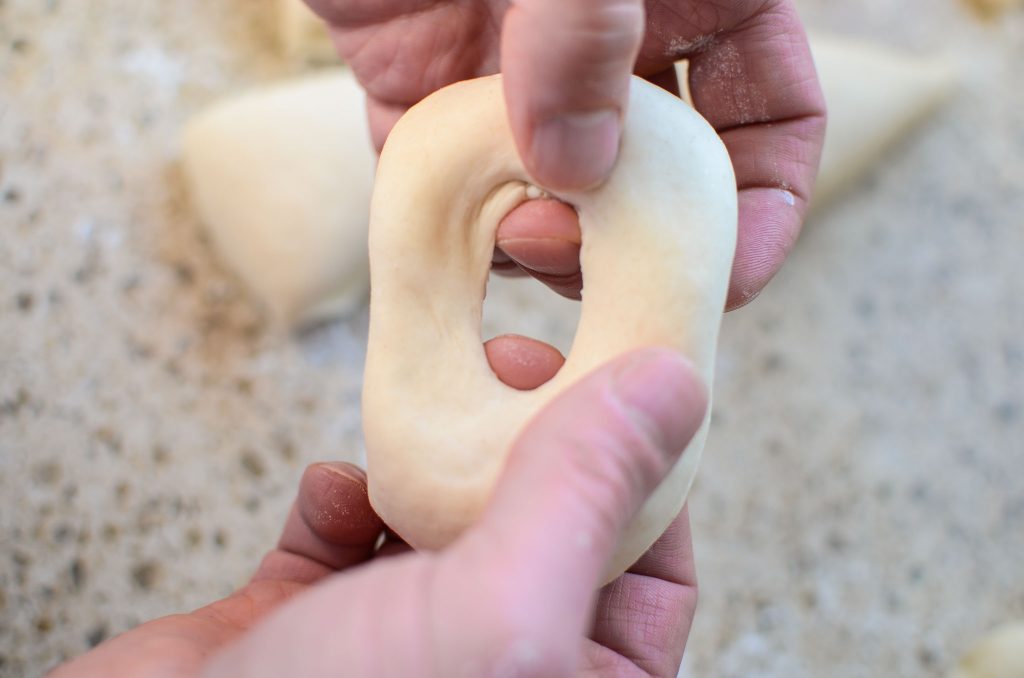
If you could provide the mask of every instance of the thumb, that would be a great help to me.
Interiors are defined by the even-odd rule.
[[[629,81],[645,30],[643,0],[515,0],[505,16],[502,39],[502,65],[510,122],[521,157],[532,176],[544,186],[556,190],[582,190],[599,184],[609,174],[617,157],[622,119],[628,99]]]
[[[635,351],[604,366],[561,395],[526,427],[512,450],[491,504],[478,524],[447,555],[480,574],[483,591],[500,592],[501,600],[486,608],[493,617],[499,609],[506,619],[523,620],[515,634],[543,649],[540,653],[550,665],[573,666],[601,575],[627,524],[675,463],[702,422],[706,408],[706,392],[690,363],[673,350],[654,348]],[[473,627],[485,635],[488,631],[485,619]]]
[[[479,523],[441,555],[416,554],[382,561],[327,580],[298,596],[211,660],[203,676],[306,676],[475,675],[566,675],[576,664],[588,615],[601,572],[628,520],[668,471],[701,423],[706,401],[703,387],[688,361],[667,349],[643,349],[619,358],[571,387],[529,424],[514,445],[493,500]]]

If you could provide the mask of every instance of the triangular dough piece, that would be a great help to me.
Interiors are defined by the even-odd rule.
[[[825,35],[810,35],[810,42],[829,111],[829,118],[820,172],[814,194],[812,208],[816,210],[822,208],[867,171],[889,148],[951,95],[956,79],[954,70],[941,59],[922,57],[874,44]],[[683,99],[691,101],[687,86],[687,62],[679,62],[677,68]]]
[[[1024,622],[1018,622],[999,628],[983,639],[961,659],[951,678],[1024,678]]]
[[[859,177],[897,141],[932,112],[952,94],[956,78],[954,69],[941,59],[921,57],[880,46],[827,36],[811,36],[811,46],[829,110],[829,121],[819,177],[813,200],[814,209],[821,208]]]
[[[261,89],[216,104],[190,122],[184,134],[183,166],[190,193],[221,260],[264,302],[278,324],[295,325],[346,314],[361,306],[368,290],[367,228],[376,157],[368,132],[365,113],[365,95],[348,69],[334,69],[323,74]]]

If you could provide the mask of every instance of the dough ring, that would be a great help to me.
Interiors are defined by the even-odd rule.
[[[648,345],[673,346],[690,357],[709,386],[735,246],[737,218],[736,184],[729,156],[714,130],[688,104],[637,78],[633,79],[620,156],[611,177],[598,189],[580,193],[548,192],[577,208],[582,234],[581,263],[585,278],[580,321],[572,348],[559,374],[535,391],[517,391],[497,380],[486,359],[480,333],[482,307],[498,223],[508,212],[538,192],[520,161],[507,122],[500,75],[447,86],[410,110],[393,129],[380,159],[370,218],[371,309],[363,404],[371,503],[386,523],[416,549],[440,549],[452,541],[481,514],[505,462],[509,446],[525,423],[553,397],[594,369],[629,350]],[[707,420],[674,469],[634,518],[606,572],[610,580],[632,565],[656,540],[681,509],[696,470],[707,430]]]

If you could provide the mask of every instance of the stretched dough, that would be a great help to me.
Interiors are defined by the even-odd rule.
[[[339,59],[325,23],[301,0],[276,0],[278,43],[286,57],[295,61],[316,64],[326,64],[337,63]]]
[[[633,348],[648,345],[673,345],[694,361],[708,385],[712,382],[715,351],[735,245],[737,212],[735,179],[727,152],[715,132],[691,107],[652,85],[634,77],[620,156],[608,182],[588,193],[551,193],[578,208],[583,236],[581,262],[585,278],[580,320],[574,344],[560,373],[535,391],[517,391],[501,383],[489,369],[480,338],[481,310],[498,222],[526,198],[533,185],[516,152],[507,120],[500,75],[451,85],[412,108],[393,129],[382,154],[371,211],[370,251],[372,280],[369,339],[363,395],[370,501],[384,520],[415,548],[436,549],[445,546],[480,514],[502,469],[509,446],[526,421],[561,391],[600,365]],[[695,473],[706,434],[706,422],[676,466],[635,518],[607,571],[609,579],[621,573],[646,551],[680,510]]]
[[[183,167],[192,198],[221,258],[268,307],[273,318],[286,325],[295,325],[351,312],[362,304],[368,288],[367,237],[370,199],[376,160],[365,118],[365,96],[349,71],[336,71],[245,94],[216,104],[189,123],[183,138]]]
[[[336,72],[322,80],[311,80],[249,96],[224,107],[216,117],[193,126],[196,137],[188,148],[197,147],[186,159],[201,211],[225,260],[279,315],[299,320],[342,314],[363,298],[369,275],[363,246],[370,193],[367,182],[373,171],[361,92],[348,74]],[[949,96],[955,81],[953,69],[940,60],[916,57],[875,45],[822,35],[811,35],[811,43],[830,110],[824,155],[812,207],[819,211],[870,168],[896,140]],[[320,31],[319,19],[298,0],[281,0],[282,6]],[[223,169],[221,160],[203,158],[220,153],[219,147],[234,156],[241,147],[251,160]],[[276,256],[281,242],[288,242],[284,249],[317,254],[305,262],[301,256]],[[330,265],[310,265],[326,253],[335,253]],[[685,85],[685,64],[680,65],[680,81]],[[290,218],[292,213],[301,215],[301,223]],[[269,136],[261,127],[274,128]]]
[[[961,659],[951,678],[1024,678],[1024,622],[1004,626],[993,632],[981,641]]]

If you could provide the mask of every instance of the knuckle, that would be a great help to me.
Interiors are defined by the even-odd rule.
[[[638,47],[644,33],[645,14],[642,4],[629,0],[619,0],[604,3],[593,9],[590,3],[584,3],[577,15],[579,19],[576,30],[588,49],[598,56],[628,54]]]
[[[604,56],[621,55],[638,47],[644,33],[645,23],[645,8],[641,0],[604,0],[597,2],[590,0],[577,0],[553,4],[544,0],[526,0],[518,5],[539,20],[549,21],[555,12],[560,32],[572,36],[577,49],[587,52],[593,58],[600,59]]]

